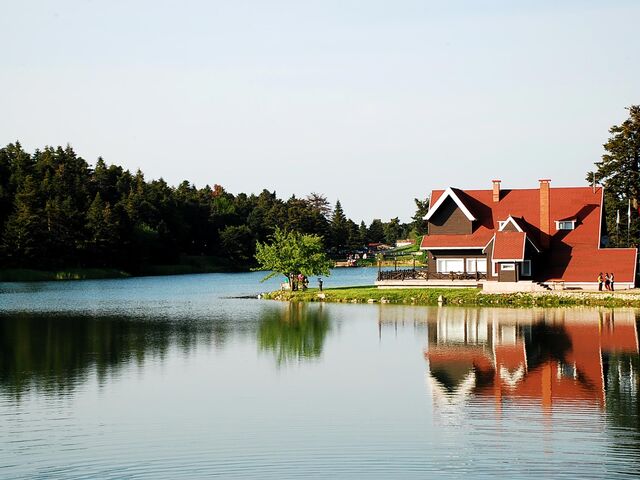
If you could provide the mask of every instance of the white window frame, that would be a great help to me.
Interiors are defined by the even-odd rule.
[[[444,258],[437,258],[436,263],[438,273],[452,273],[450,272],[459,273],[464,273],[465,262],[464,258],[450,257],[446,257]],[[445,269],[441,268],[441,264],[446,264],[446,262],[452,262],[456,261],[460,262],[461,268],[460,270],[453,270],[449,268]]]
[[[515,263],[501,263],[500,266],[500,271],[515,271]]]
[[[559,230],[574,230],[576,221],[574,220],[566,220],[564,221],[556,221],[556,229]]]
[[[480,257],[475,257],[471,258],[466,258],[466,269],[467,273],[482,273],[487,274],[487,268],[486,266],[487,262],[486,258]]]
[[[524,260],[521,264],[520,272],[522,277],[523,276],[530,277],[531,275],[531,260]]]

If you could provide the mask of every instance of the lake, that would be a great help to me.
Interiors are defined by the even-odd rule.
[[[335,304],[288,304],[254,298],[261,292],[278,288],[279,278],[260,284],[261,273],[196,275],[71,282],[0,283],[0,478],[104,479],[177,478],[491,478],[621,478],[637,476],[640,471],[640,433],[638,313],[630,309],[504,309]],[[325,279],[325,287],[373,284],[376,269],[342,269]]]

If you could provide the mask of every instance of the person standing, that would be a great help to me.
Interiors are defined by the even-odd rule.
[[[609,276],[610,288],[611,291],[614,291],[614,274],[612,271]]]
[[[318,279],[319,291],[322,292],[323,290],[323,282],[322,278],[318,277]]]
[[[604,282],[605,290],[609,291],[610,289],[610,281],[609,274],[610,273],[606,272],[604,278]]]
[[[598,283],[598,290],[601,291],[602,291],[603,281],[603,275],[601,271],[598,275],[597,279]]]

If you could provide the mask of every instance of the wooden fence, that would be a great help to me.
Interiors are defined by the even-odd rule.
[[[430,272],[425,269],[407,269],[403,270],[378,271],[377,281],[391,280],[449,280],[453,281],[458,280],[476,280],[486,279],[486,274],[482,273],[462,273],[452,272],[448,273]]]

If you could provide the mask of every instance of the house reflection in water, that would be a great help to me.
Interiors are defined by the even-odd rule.
[[[468,309],[440,309],[428,310],[428,346],[424,353],[429,365],[428,377],[436,400],[454,404],[472,395],[478,398],[493,397],[498,408],[506,398],[515,402],[525,399],[530,403],[539,402],[545,410],[555,403],[570,402],[587,402],[604,408],[607,364],[610,355],[622,353],[638,355],[638,337],[634,310],[605,311],[585,309],[546,310]]]

